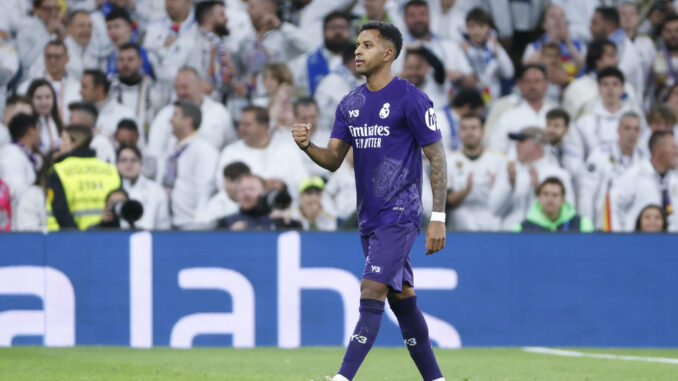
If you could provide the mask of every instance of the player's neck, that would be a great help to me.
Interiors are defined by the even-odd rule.
[[[366,77],[366,85],[368,89],[373,92],[379,91],[387,85],[393,80],[394,76],[391,72],[390,65],[385,65],[374,73]]]

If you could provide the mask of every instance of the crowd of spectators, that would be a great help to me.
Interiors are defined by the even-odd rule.
[[[355,184],[351,152],[340,169],[331,173],[314,164],[294,143],[289,130],[294,123],[309,123],[314,144],[326,146],[332,130],[336,107],[347,92],[364,82],[355,72],[354,52],[357,29],[370,20],[392,23],[403,32],[404,49],[393,65],[393,72],[426,93],[433,102],[447,152],[449,231],[678,231],[678,216],[671,203],[678,198],[678,17],[673,1],[623,0],[330,0],[3,0],[0,25],[0,231],[43,231],[69,228],[175,230],[217,229],[242,230],[298,229],[330,231],[357,227]],[[431,213],[431,191],[426,169],[423,180],[424,220]],[[87,170],[101,176],[81,177]],[[77,171],[78,181],[67,177]]]

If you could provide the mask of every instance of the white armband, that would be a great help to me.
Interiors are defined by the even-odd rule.
[[[430,220],[432,222],[436,221],[439,222],[445,223],[446,219],[446,214],[442,212],[432,212]]]

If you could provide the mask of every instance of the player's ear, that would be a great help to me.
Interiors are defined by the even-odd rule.
[[[394,59],[395,49],[393,45],[394,44],[388,43],[384,44],[384,61],[386,62],[395,60]]]

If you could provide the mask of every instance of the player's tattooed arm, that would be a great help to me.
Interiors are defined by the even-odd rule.
[[[425,154],[429,160],[430,164],[430,177],[433,194],[433,211],[438,212],[444,212],[446,203],[447,193],[447,173],[445,151],[442,141],[438,139],[438,141],[429,145],[422,147]]]

